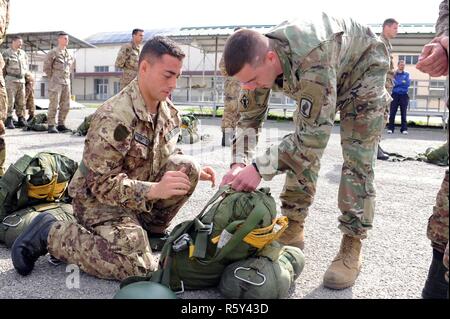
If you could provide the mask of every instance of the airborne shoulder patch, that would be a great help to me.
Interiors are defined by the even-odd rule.
[[[313,105],[313,103],[311,99],[304,97],[300,99],[300,111],[303,117],[308,118],[310,118]]]
[[[241,97],[240,102],[244,109],[248,108],[249,104],[249,100],[246,94],[245,94]]]

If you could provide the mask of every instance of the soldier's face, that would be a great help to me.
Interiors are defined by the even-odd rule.
[[[385,26],[385,31],[384,31],[387,38],[392,39],[396,37],[398,32],[398,24],[394,23],[393,24]]]
[[[164,101],[172,92],[176,87],[177,80],[181,74],[182,65],[182,61],[175,57],[165,54],[160,58],[153,58],[149,61],[145,60],[141,62],[140,71],[138,81],[143,83],[141,87],[145,92],[142,93],[155,101]]]
[[[136,45],[140,45],[143,42],[144,34],[143,32],[137,32],[136,34],[132,36],[133,40],[133,41]]]
[[[61,47],[67,47],[67,46],[69,43],[69,37],[66,35],[62,36],[59,36],[58,39],[58,45]]]
[[[255,66],[251,66],[248,62],[234,77],[241,82],[241,87],[246,90],[254,90],[258,88],[271,88],[274,84],[277,74],[274,62],[273,56],[274,52],[269,51],[266,56],[263,62],[260,63]]]
[[[16,50],[19,49],[21,49],[23,44],[23,40],[21,39],[17,39],[13,41],[12,44],[12,48]]]

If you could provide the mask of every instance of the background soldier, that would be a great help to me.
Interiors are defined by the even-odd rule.
[[[52,50],[48,52],[44,64],[44,71],[47,75],[49,82],[48,93],[50,102],[48,112],[48,133],[68,132],[72,131],[65,126],[65,121],[69,111],[70,107],[71,92],[70,89],[70,74],[74,59],[67,49],[69,42],[69,36],[65,33],[60,33],[58,36],[58,46]],[[56,114],[58,110],[58,125],[55,129],[56,121]]]
[[[21,48],[23,44],[23,39],[19,36],[14,36],[12,39],[11,46],[3,52],[3,57],[5,64],[4,71],[6,83],[6,87],[8,98],[8,112],[6,122],[5,124],[8,129],[14,129],[15,127],[13,121],[13,112],[15,106],[16,108],[16,114],[18,118],[18,127],[22,127],[26,126],[25,115],[25,75],[28,69],[28,58],[25,52]]]
[[[6,119],[7,111],[7,95],[5,82],[3,74],[3,70],[5,63],[2,54],[0,54],[0,177],[4,175],[5,170],[6,150],[5,139],[4,141],[5,129],[4,120]],[[0,0],[0,45],[4,42],[9,21],[9,0]]]
[[[132,38],[131,42],[124,45],[121,48],[116,59],[115,66],[124,70],[121,79],[120,84],[121,90],[127,85],[137,76],[138,72],[138,64],[141,48],[140,46],[143,40],[144,36],[144,30],[140,29],[134,29],[132,32]]]
[[[172,219],[194,191],[198,180],[208,180],[215,184],[215,171],[209,167],[201,169],[193,157],[183,155],[176,145],[180,131],[181,118],[177,110],[167,97],[176,86],[176,81],[180,74],[184,53],[172,40],[162,37],[155,37],[145,44],[139,62],[139,76],[117,95],[106,102],[95,113],[86,139],[82,161],[69,186],[69,193],[73,199],[74,213],[79,223],[58,222],[49,214],[40,214],[17,240],[12,248],[12,258],[14,266],[21,275],[28,275],[39,256],[47,253],[47,245],[51,255],[65,262],[78,265],[83,271],[101,278],[121,280],[129,276],[144,275],[156,269],[156,263],[151,253],[148,236],[162,236]]]
[[[388,54],[385,46],[371,29],[350,19],[335,19],[324,13],[317,16],[310,14],[308,18],[285,22],[263,35],[251,30],[239,30],[228,39],[224,51],[226,71],[230,76],[234,76],[242,83],[244,89],[255,90],[256,106],[242,111],[233,148],[234,162],[231,169],[223,178],[222,185],[230,183],[235,190],[252,191],[258,186],[262,178],[269,181],[277,174],[286,173],[286,183],[281,197],[282,213],[289,217],[289,226],[279,240],[284,244],[304,247],[304,221],[314,197],[321,157],[329,139],[337,110],[341,111],[341,141],[344,160],[339,191],[340,227],[343,234],[340,250],[324,276],[324,287],[341,289],[353,286],[361,267],[361,239],[366,238],[373,221],[375,200],[374,177],[375,155],[385,120],[386,105],[391,99],[385,88],[386,74],[389,68]],[[270,88],[277,89],[298,102],[298,106],[294,116],[295,132],[284,137],[279,145],[275,145],[251,161],[256,145],[245,141],[256,140],[244,134],[242,130],[255,130],[256,137],[267,110]]]
[[[390,18],[383,21],[382,31],[380,37],[384,44],[385,44],[389,54],[389,70],[387,74],[386,81],[386,89],[388,93],[392,95],[392,91],[394,84],[394,66],[392,52],[392,45],[390,41],[397,36],[398,30],[398,23],[394,18]],[[378,144],[377,159],[383,160],[387,160],[389,157]],[[386,105],[385,121],[387,122],[389,114],[390,108],[390,104]]]
[[[433,208],[433,213],[429,220],[427,230],[427,236],[431,241],[431,245],[433,249],[433,258],[429,269],[428,276],[422,292],[423,299],[443,299],[448,298],[449,280],[449,218],[449,170],[447,169],[440,189],[437,195],[435,204]],[[448,0],[443,0],[439,7],[439,16],[436,25],[436,36],[430,44],[425,45],[419,58],[416,68],[434,77],[448,75],[449,31],[449,11]],[[447,153],[448,151],[448,133],[447,135]]]
[[[31,121],[34,117],[36,108],[35,106],[34,95],[34,78],[31,72],[27,72],[25,76],[25,82],[26,80],[25,89],[25,105],[28,112],[28,116],[27,122]]]

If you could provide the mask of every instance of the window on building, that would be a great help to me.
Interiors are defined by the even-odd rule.
[[[95,66],[94,69],[95,72],[109,72],[109,66]]]
[[[408,90],[408,94],[410,98],[410,99],[414,100],[415,99],[417,95],[417,91],[418,81],[416,80],[411,80],[411,82]]]
[[[38,65],[34,64],[30,64],[29,67],[29,71],[34,72],[38,72],[39,70]]]
[[[406,65],[414,65],[418,63],[418,61],[419,55],[399,55],[399,60],[404,60]]]
[[[96,98],[100,99],[104,99],[107,98],[108,92],[108,79],[94,79],[94,91],[96,95]]]
[[[120,91],[120,82],[115,81],[114,84],[114,94],[118,94]]]
[[[115,72],[122,72],[123,71],[122,68],[120,68],[116,66],[115,65],[115,70],[114,68]]]
[[[43,99],[45,96],[45,83],[40,83],[40,95]]]
[[[446,81],[442,80],[431,80],[430,83],[430,90],[445,90],[446,85]]]

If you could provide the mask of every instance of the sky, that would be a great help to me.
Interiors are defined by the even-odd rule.
[[[294,18],[297,14],[306,10],[321,10],[333,15],[354,17],[359,21],[367,24],[374,23],[381,23],[387,18],[394,18],[401,23],[434,23],[438,15],[438,7],[441,0],[412,0],[408,1],[390,0],[315,0],[311,1],[295,0],[226,0],[222,1],[210,0],[167,0],[163,1],[137,0],[10,0],[10,25],[8,29],[8,33],[62,30],[80,39],[84,39],[93,34],[100,32],[133,30],[133,28],[152,29],[189,26],[212,26],[250,24],[277,24],[287,19]]]

